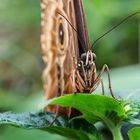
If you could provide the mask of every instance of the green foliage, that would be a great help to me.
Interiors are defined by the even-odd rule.
[[[96,122],[101,121],[106,124],[106,125],[112,133],[113,137],[114,140],[122,140],[121,131],[122,124],[123,122],[131,120],[131,122],[132,123],[135,116],[139,114],[138,113],[139,105],[137,105],[137,111],[136,109],[136,105],[135,107],[129,103],[128,104],[124,104],[124,102],[121,102],[109,97],[97,95],[87,94],[89,95],[83,94],[77,94],[75,95],[69,95],[57,98],[50,101],[50,104],[55,104],[67,107],[72,107],[80,111],[85,119],[89,122],[94,125]],[[140,123],[139,123],[140,121],[137,121],[137,125],[139,125]],[[134,121],[135,123],[136,125],[136,121]]]
[[[34,0],[23,0],[25,1],[21,0],[22,1],[15,0],[11,1],[7,0],[3,1],[1,0],[1,4],[2,2],[0,9],[0,23],[5,25],[10,26],[12,25],[13,27],[18,26],[18,28],[22,28],[24,27],[24,28],[28,26],[28,27],[33,25],[33,21],[35,24],[39,24],[40,22],[40,1],[36,0],[32,1]],[[19,14],[19,11],[23,11],[21,12]],[[22,27],[21,26],[22,24]]]
[[[75,130],[67,128],[57,127],[52,127],[43,129],[44,130],[51,133],[55,133],[65,137],[71,140],[100,140],[96,138],[92,135],[88,133],[82,132],[84,131]]]
[[[3,140],[20,140],[18,139],[23,140],[29,139],[32,140],[40,140],[38,139],[44,140],[48,139],[49,140],[67,140],[66,138],[53,134],[53,135],[44,131],[33,129],[20,129],[16,127],[4,125],[4,127],[2,124],[1,129],[2,129],[1,132],[0,139]]]
[[[101,68],[104,63],[108,63],[110,67],[115,67],[133,64],[138,63],[138,33],[139,19],[140,15],[138,15],[130,19],[121,25],[116,29],[115,29],[98,42],[93,51],[95,51],[97,56],[97,64],[98,68]],[[128,1],[124,0],[124,1],[120,0],[114,1],[116,0],[108,0],[108,2],[101,0],[84,0],[85,7],[86,13],[86,17],[88,25],[90,40],[91,43],[112,27],[122,19],[133,13],[133,12],[140,11],[140,1],[138,0]]]
[[[51,133],[60,135],[73,140],[78,140],[76,139],[83,140],[96,140],[96,138],[92,135],[95,134],[97,138],[98,137],[99,137],[96,129],[87,122],[84,120],[80,120],[80,124],[77,126],[72,123],[71,124],[68,122],[68,118],[60,116],[57,119],[53,124],[54,125],[50,126],[55,116],[55,114],[51,113],[36,112],[26,113],[20,113],[6,112],[4,113],[0,113],[0,124],[7,124],[22,128],[27,129],[38,129]],[[85,126],[83,125],[87,125],[87,127]],[[85,131],[87,132],[84,132]]]
[[[125,112],[124,108],[120,102],[118,102],[114,99],[109,97],[97,95],[87,94],[78,94],[74,95],[73,94],[65,96],[55,99],[54,98],[51,102],[51,104],[58,104],[62,106],[69,106],[74,108],[82,112],[84,118],[86,118],[86,120],[93,124],[98,121],[104,120],[102,121],[110,120],[110,122],[109,123],[113,124],[111,125],[116,125],[116,121],[118,123],[124,119],[125,119]]]
[[[0,113],[0,124],[9,124],[15,126],[24,128],[28,129],[37,128],[42,128],[50,125],[52,121],[53,120],[55,115],[51,113],[36,112],[26,113],[16,113],[10,112],[6,112],[4,113]],[[67,127],[66,126],[67,122],[68,122],[66,118],[62,117],[58,117],[54,124],[52,125],[57,126]]]
[[[131,124],[140,125],[140,120],[135,118],[138,115],[139,111],[139,103],[135,104],[133,103],[129,103],[122,101],[118,101],[110,97],[98,95],[86,94],[72,94],[60,97],[51,100],[46,104],[51,104],[55,105],[55,104],[66,107],[70,107],[74,108],[78,110],[82,113],[82,116],[78,116],[71,118],[69,118],[61,116],[57,117],[56,121],[50,127],[50,125],[55,117],[55,114],[51,113],[40,112],[22,113],[15,113],[11,112],[1,113],[0,116],[0,124],[9,124],[14,126],[23,128],[28,129],[37,129],[62,136],[68,139],[77,140],[77,139],[82,140],[97,140],[101,139],[101,137],[102,133],[95,127],[97,122],[103,122],[108,128],[112,134],[113,138],[113,140],[122,140],[121,129],[122,126],[124,122],[131,123]],[[129,136],[136,135],[137,130],[135,133],[129,133]]]
[[[139,140],[140,138],[140,127],[136,127],[132,129],[131,129],[128,134],[130,139],[131,140]]]

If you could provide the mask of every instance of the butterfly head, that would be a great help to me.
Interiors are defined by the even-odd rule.
[[[87,52],[82,54],[81,57],[82,62],[83,61],[85,66],[91,65],[95,62],[96,58],[95,52],[94,54],[90,49],[88,52],[87,50]]]
[[[83,67],[85,71],[86,70],[90,70],[94,68],[95,64],[96,57],[95,53],[94,53],[90,50],[85,53],[81,54],[81,56],[80,60],[78,64],[78,68],[81,69],[81,67]]]

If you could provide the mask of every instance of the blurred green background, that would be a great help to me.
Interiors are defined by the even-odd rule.
[[[42,61],[40,47],[40,34],[41,30],[40,23],[40,0],[0,0],[0,111],[14,111],[18,112],[35,111],[39,109],[39,105],[42,100],[43,94],[41,75],[44,65]],[[139,15],[130,19],[125,23],[120,26],[112,32],[106,36],[95,46],[94,51],[97,56],[97,62],[96,60],[98,70],[100,70],[104,63],[108,64],[111,69],[111,77],[114,91],[118,94],[122,94],[126,95],[134,93],[137,95],[140,91],[140,64],[139,66],[140,58],[140,47],[139,43],[140,35],[140,17]],[[109,0],[105,1],[101,0],[84,0],[84,3],[89,32],[90,39],[91,45],[95,39],[101,36],[104,32],[108,30],[117,23],[123,18],[127,16],[136,11],[140,11],[140,0]],[[65,139],[58,136],[54,136],[37,130],[31,131],[16,128],[9,126],[0,126],[0,140],[14,140],[18,139],[23,140],[27,139],[42,140],[48,139],[51,140],[63,140]],[[105,85],[107,86],[107,78],[108,77],[104,76]]]

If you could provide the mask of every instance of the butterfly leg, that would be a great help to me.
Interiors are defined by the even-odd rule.
[[[101,82],[102,94],[105,95],[104,84],[102,79],[101,78]]]
[[[102,84],[101,79],[101,78],[104,72],[106,71],[107,73],[109,85],[110,92],[112,97],[115,98],[115,97],[112,90],[111,80],[110,75],[110,71],[107,65],[105,64],[102,69],[98,76],[97,77],[94,82],[94,85],[92,89],[91,88],[91,92],[94,91],[95,87],[95,85],[98,86],[101,82]]]
[[[58,67],[58,82],[59,80],[58,85],[58,93],[57,97],[65,95],[64,94],[64,72],[63,65],[58,65],[57,69]],[[60,106],[57,105],[55,111],[55,115],[51,123],[50,122],[50,126],[52,126],[58,117],[60,113],[61,109],[60,111]]]
[[[58,112],[59,114],[59,106],[57,106],[55,115],[49,126],[52,126],[55,122],[56,120],[59,116]]]
[[[76,79],[77,77],[76,84],[76,88],[81,92],[85,91],[84,90],[84,86],[85,88],[86,84],[82,78],[79,72],[80,71],[76,71],[76,77],[77,75]]]
[[[94,84],[90,91],[90,93],[91,93],[97,89],[100,84],[101,84],[102,92],[103,95],[105,95],[104,87],[103,80],[101,78],[99,79],[98,80],[95,84],[95,81]]]

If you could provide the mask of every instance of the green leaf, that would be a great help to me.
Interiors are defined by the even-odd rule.
[[[138,102],[132,101],[134,102],[130,101],[132,102],[126,102],[124,105],[124,106],[126,113],[127,117],[124,121],[127,123],[135,125],[140,125],[140,119],[139,115],[140,109],[140,102]]]
[[[120,123],[124,118],[125,120],[126,115],[125,114],[125,110],[122,104],[114,99],[106,96],[95,95],[89,94],[74,94],[76,95],[71,94],[69,95],[68,95],[53,99],[48,103],[51,104],[57,104],[62,106],[71,107],[72,107],[78,110],[82,113],[86,120],[93,124],[98,121],[101,120],[105,121],[109,120],[109,123],[116,125],[116,123]]]
[[[42,130],[44,130],[48,132],[58,134],[67,138],[71,140],[97,140],[94,136],[90,134],[83,131],[76,130],[68,128],[56,127],[47,127]]]
[[[6,113],[0,113],[0,124],[7,124],[27,129],[38,129],[46,131],[50,133],[57,134],[73,140],[78,140],[76,139],[83,140],[98,140],[92,135],[94,135],[99,139],[98,133],[94,126],[93,126],[83,119],[79,120],[75,120],[73,121],[69,124],[68,118],[67,117],[59,116],[53,124],[51,127],[50,125],[56,114],[52,113],[39,112],[23,113],[6,112],[4,112]]]
[[[50,124],[54,118],[55,115],[52,113],[38,112],[22,113],[6,112],[4,113],[0,113],[0,124],[9,124],[15,126],[24,128],[28,129],[37,128],[42,128],[50,125]],[[59,116],[53,125],[56,126],[61,126],[66,127],[68,120],[66,117]]]
[[[139,140],[140,138],[140,127],[136,127],[132,129],[128,132],[128,133],[130,140]]]
[[[140,119],[132,118],[134,119],[127,121],[130,123],[136,125],[140,125]]]
[[[81,94],[77,93],[79,94],[72,94],[60,97],[50,100],[48,104],[56,104],[61,106],[70,107],[74,108],[80,111],[85,119],[92,124],[93,124],[98,121],[103,121],[107,126],[112,133],[113,137],[114,140],[122,140],[121,131],[120,133],[121,125],[122,121],[126,119],[127,118],[126,111],[124,106],[125,105],[120,102],[110,97],[98,95],[86,94]]]

